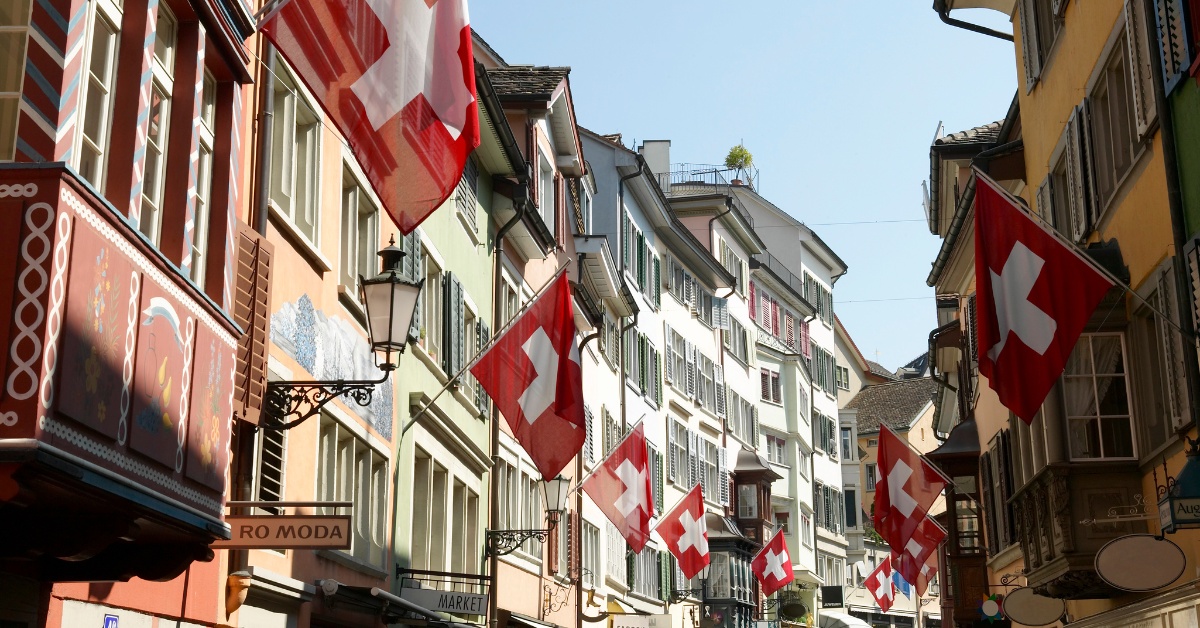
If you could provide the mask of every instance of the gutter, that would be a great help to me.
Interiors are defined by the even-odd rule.
[[[998,38],[1010,42],[1014,41],[1013,35],[991,29],[975,24],[949,17],[949,13],[951,9],[946,0],[935,0],[933,7],[938,14],[940,19],[946,24],[974,32]]]

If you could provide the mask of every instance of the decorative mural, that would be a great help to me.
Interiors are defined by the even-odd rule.
[[[182,447],[184,428],[187,417],[187,394],[189,389],[195,332],[195,321],[191,316],[181,317],[174,304],[157,285],[146,283],[142,290],[142,304],[138,345],[135,360],[135,387],[130,442],[133,449],[177,471],[183,471]]]
[[[224,490],[229,453],[228,430],[222,429],[229,419],[233,383],[231,374],[235,353],[228,347],[224,346],[204,329],[200,329],[197,345],[190,408],[191,417],[188,423],[188,456],[186,471],[188,477],[218,490]]]
[[[339,318],[331,318],[316,309],[306,293],[295,302],[285,303],[272,315],[270,325],[271,341],[295,360],[316,380],[371,380],[378,379],[382,374],[376,366],[375,357],[363,335],[347,321]],[[393,386],[391,378],[377,387],[370,406],[365,409],[351,402],[347,406],[386,439],[391,439],[393,408]]]

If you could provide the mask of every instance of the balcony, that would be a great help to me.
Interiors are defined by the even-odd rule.
[[[759,182],[759,172],[757,168],[751,168],[740,173],[737,169],[728,168],[723,165],[680,163],[671,165],[670,172],[657,175],[659,185],[667,196],[685,196],[709,194],[728,194],[733,186],[744,185],[756,190]],[[738,179],[743,175],[746,179]]]
[[[1015,517],[1026,564],[1028,584],[1040,594],[1061,599],[1092,599],[1111,598],[1124,594],[1104,583],[1094,569],[1095,556],[1104,544],[1117,537],[1146,531],[1144,522],[1139,521],[1085,525],[1084,519],[1104,518],[1109,509],[1132,505],[1143,487],[1134,462],[1094,462],[1083,464],[1052,464],[1044,469],[1016,493],[1013,499]]]
[[[0,559],[51,581],[171,579],[195,560],[212,560],[211,540],[229,537],[223,517],[230,446],[235,351],[239,328],[186,279],[115,210],[60,164],[0,168],[0,283],[14,288],[0,298],[3,388],[0,403]]]

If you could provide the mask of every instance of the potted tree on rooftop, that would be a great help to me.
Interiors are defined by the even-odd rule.
[[[752,154],[740,143],[730,149],[725,159],[725,167],[737,171],[737,176],[730,182],[734,185],[743,185],[743,181],[742,177],[753,164],[753,159]]]

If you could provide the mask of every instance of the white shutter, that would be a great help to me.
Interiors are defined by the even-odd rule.
[[[1177,327],[1175,311],[1177,305],[1173,266],[1173,262],[1169,261],[1166,266],[1157,274],[1158,308],[1164,316],[1159,322],[1158,328],[1162,350],[1166,404],[1172,424],[1176,428],[1182,427],[1189,419],[1187,409],[1187,385],[1184,376],[1183,350],[1182,339]]]
[[[668,477],[673,482],[677,482],[677,473],[678,459],[676,445],[676,432],[675,427],[676,423],[673,421],[668,421],[667,425],[668,471]]]
[[[1098,225],[1100,212],[1103,206],[1102,199],[1099,199],[1096,173],[1097,169],[1094,151],[1095,143],[1092,136],[1091,113],[1091,104],[1089,99],[1085,98],[1080,107],[1081,114],[1078,118],[1077,123],[1080,151],[1081,167],[1084,174],[1083,183],[1085,187],[1084,206],[1087,211],[1089,229],[1095,229]]]
[[[1126,22],[1126,43],[1131,74],[1130,81],[1132,85],[1134,116],[1138,137],[1143,137],[1150,127],[1155,115],[1154,73],[1150,60],[1146,16],[1144,10],[1143,0],[1125,0],[1124,11]]]
[[[1048,225],[1056,226],[1052,203],[1053,194],[1052,189],[1053,174],[1048,174],[1038,188],[1036,194],[1037,213],[1043,220]]]
[[[1027,92],[1031,91],[1040,74],[1041,68],[1041,61],[1038,43],[1037,28],[1034,5],[1035,0],[1020,0],[1019,15],[1019,21],[1021,32],[1022,53],[1023,57],[1026,83],[1025,88]]]
[[[690,490],[697,482],[697,435],[689,429],[687,433],[687,490]]]
[[[712,495],[712,487],[708,486],[706,470],[707,468],[707,441],[697,435],[696,443],[697,447],[697,474],[699,482],[701,485],[704,496],[711,499]]]
[[[1187,73],[1189,62],[1189,42],[1188,31],[1184,23],[1183,0],[1154,0],[1158,42],[1165,92],[1170,95],[1178,81]],[[1200,19],[1200,16],[1190,16],[1194,19]]]
[[[685,343],[687,371],[686,376],[686,394],[691,398],[695,399],[697,394],[697,353],[696,348],[691,342]]]
[[[712,302],[712,319],[714,328],[725,330],[730,330],[731,326],[728,305],[728,299],[713,297]]]
[[[730,501],[729,486],[730,481],[728,467],[728,452],[724,447],[720,447],[718,458],[718,476],[720,484],[719,489],[719,501],[723,506],[728,506]]]
[[[1076,108],[1069,117],[1066,126],[1067,191],[1068,211],[1071,239],[1077,242],[1082,240],[1088,232],[1088,213],[1086,207],[1084,172],[1084,158],[1082,152],[1082,140],[1080,129],[1082,114],[1080,109]]]
[[[590,463],[595,463],[594,422],[594,416],[589,406],[585,405],[585,444],[584,448],[586,456],[586,460]]]
[[[752,417],[751,424],[752,422],[753,446],[756,450],[759,446],[760,440],[758,408],[757,406],[752,406]]]
[[[726,401],[727,397],[726,390],[723,365],[714,365],[715,380],[716,398],[715,402],[717,415],[723,417],[727,417],[727,405]]]

